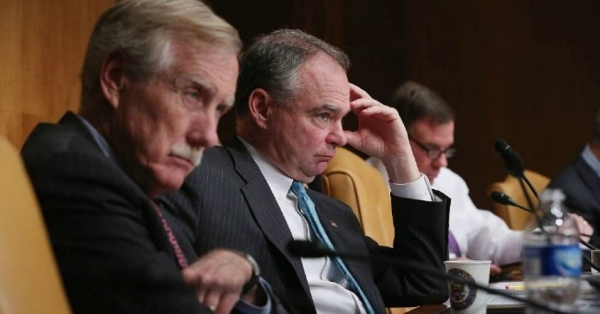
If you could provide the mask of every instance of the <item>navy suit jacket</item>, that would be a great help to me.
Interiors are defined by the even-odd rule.
[[[596,247],[600,246],[600,178],[580,155],[564,168],[559,175],[552,179],[549,188],[560,188],[566,195],[565,205],[574,213],[578,214],[587,220],[594,229],[594,234],[590,242]]]
[[[27,140],[22,150],[22,155],[40,204],[58,265],[72,309],[76,313],[212,313],[199,303],[194,291],[184,283],[161,221],[155,211],[151,201],[133,180],[119,167],[117,162],[106,157],[79,118],[68,112],[57,124],[39,124]]]
[[[301,313],[316,313],[300,258],[292,255],[285,249],[292,236],[281,211],[264,177],[244,146],[236,139],[229,148],[217,147],[207,150],[200,165],[186,180],[182,188],[177,192],[167,194],[158,200],[170,215],[171,225],[178,225],[180,242],[188,242],[199,256],[215,248],[225,247],[250,253],[258,262],[262,270],[262,276],[270,282],[276,294],[294,311]],[[363,235],[358,220],[349,207],[334,199],[317,192],[308,190],[309,195],[314,202],[321,221],[337,250],[362,254],[382,254],[433,266],[443,272],[447,248],[447,224],[449,201],[443,194],[444,202],[425,202],[393,197],[394,222],[396,235],[394,248],[381,247],[373,240]],[[446,281],[435,276],[406,268],[386,267],[380,264],[373,265],[360,261],[344,260],[347,266],[367,296],[377,313],[384,313],[384,306],[412,306],[427,303],[440,303],[448,299]]]

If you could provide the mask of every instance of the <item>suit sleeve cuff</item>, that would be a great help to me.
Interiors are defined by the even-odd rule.
[[[235,306],[235,308],[239,313],[252,314],[266,314],[271,313],[272,303],[271,301],[273,294],[272,290],[269,284],[263,278],[259,277],[258,280],[259,288],[264,290],[266,297],[266,301],[265,305],[259,306],[242,301],[238,301]]]
[[[441,201],[433,192],[430,183],[425,175],[421,174],[419,178],[412,182],[401,184],[390,182],[391,194],[397,197],[416,200],[427,201]]]

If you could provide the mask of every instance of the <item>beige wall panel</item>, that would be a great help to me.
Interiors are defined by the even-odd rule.
[[[32,128],[40,121],[55,121],[67,110],[77,110],[80,90],[79,74],[87,41],[96,20],[101,13],[115,1],[113,0],[57,0],[53,1],[43,0],[0,0],[0,46],[4,52],[0,61],[0,124],[0,133],[8,137],[13,144],[20,147]]]

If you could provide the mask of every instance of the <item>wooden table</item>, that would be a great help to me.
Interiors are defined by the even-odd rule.
[[[420,306],[408,312],[405,313],[407,314],[432,314],[449,313],[451,312],[451,308],[446,305],[442,304],[439,304],[435,305],[426,305]]]

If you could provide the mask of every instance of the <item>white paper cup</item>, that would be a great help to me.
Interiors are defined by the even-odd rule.
[[[475,288],[468,285],[450,279],[448,282],[450,297],[450,304],[452,309],[452,313],[471,314],[475,314],[486,313],[487,301],[487,292]],[[461,260],[445,261],[446,271],[448,275],[457,277],[469,282],[474,282],[484,286],[489,286],[490,267],[491,261]]]

